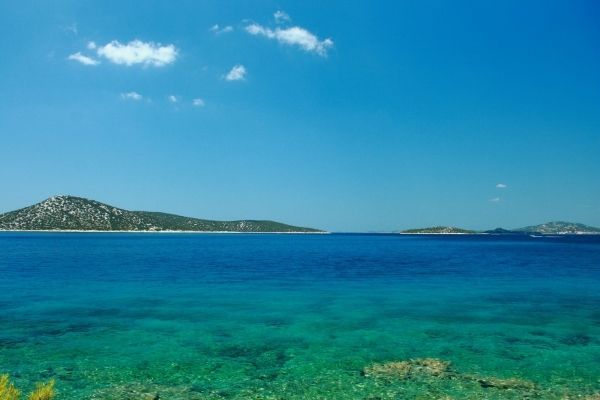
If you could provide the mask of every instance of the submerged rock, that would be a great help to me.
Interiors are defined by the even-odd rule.
[[[528,380],[517,378],[501,378],[493,376],[484,376],[462,373],[452,370],[450,362],[434,358],[421,358],[401,361],[395,361],[371,364],[363,369],[362,375],[367,377],[404,380],[425,381],[431,383],[432,380],[450,379],[460,381],[466,383],[472,382],[484,388],[515,391],[524,395],[529,395],[536,390],[536,386],[534,382]],[[592,397],[593,400],[600,400],[600,397],[596,398]]]
[[[397,362],[390,362],[375,364],[368,366],[363,369],[363,375],[367,377],[374,377],[379,378],[384,377],[399,378],[403,379],[407,377],[410,372],[410,366],[409,362],[405,361],[399,361]]]
[[[127,384],[117,385],[105,388],[98,391],[92,396],[90,400],[160,400],[164,399],[181,400],[204,400],[221,398],[210,393],[204,394],[194,392],[190,386],[181,385],[177,386],[167,386],[151,383],[146,384],[140,383],[129,383]]]
[[[363,375],[368,377],[387,378],[409,379],[416,376],[433,376],[440,377],[448,373],[450,366],[450,362],[433,358],[421,358],[404,361],[397,361],[382,363],[376,363],[364,368]]]
[[[469,375],[469,378],[479,383],[482,387],[487,388],[493,388],[507,390],[535,390],[535,384],[530,381],[517,378],[513,378],[503,379],[495,377],[479,377],[475,376],[471,377]]]
[[[560,339],[560,343],[571,346],[585,346],[589,345],[592,340],[593,339],[589,336],[584,334],[573,334]]]

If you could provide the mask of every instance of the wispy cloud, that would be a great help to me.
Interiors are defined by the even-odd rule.
[[[79,52],[78,52],[68,56],[69,61],[70,60],[76,61],[84,65],[93,66],[98,65],[99,61],[92,58],[84,55]]]
[[[203,107],[205,106],[205,102],[204,100],[200,98],[195,98],[197,99],[193,99],[192,104],[197,107]]]
[[[121,93],[121,98],[127,100],[139,101],[143,99],[143,96],[140,94],[134,91],[130,92],[124,93]]]
[[[65,32],[73,35],[77,35],[78,33],[78,28],[77,23],[74,23],[60,27]]]
[[[279,10],[275,12],[273,16],[274,16],[275,22],[279,24],[291,21],[291,17],[284,11],[283,10]]]
[[[501,198],[499,197],[495,197],[488,200],[491,202],[497,203],[501,201]]]
[[[296,26],[282,29],[278,27],[274,29],[267,28],[259,24],[254,23],[249,25],[245,28],[248,33],[255,36],[262,36],[267,38],[276,40],[283,44],[297,46],[304,50],[304,51],[316,53],[321,56],[326,56],[328,49],[332,48],[334,44],[333,40],[329,38],[321,40],[314,34],[304,28]]]
[[[173,103],[177,103],[179,100],[177,96],[173,95],[170,95],[166,98],[168,98],[169,102]]]
[[[90,41],[90,43],[89,41],[86,47],[91,50],[95,50],[97,47],[96,43],[94,41]]]
[[[228,26],[220,27],[217,23],[210,28],[210,31],[214,33],[216,35],[232,32],[234,29],[233,27],[229,25]]]
[[[137,64],[160,67],[173,63],[177,59],[178,52],[175,46],[171,44],[165,46],[151,42],[143,42],[139,40],[134,40],[126,44],[123,44],[116,40],[97,48],[97,54],[113,63],[122,65],[131,66]]]
[[[508,187],[508,185],[502,183],[498,183],[496,186],[496,188],[503,189]]]
[[[237,81],[244,80],[247,72],[245,67],[243,65],[239,64],[233,67],[224,78],[228,81]]]

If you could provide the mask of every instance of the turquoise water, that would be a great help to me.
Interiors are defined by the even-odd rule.
[[[600,237],[530,238],[526,237],[354,235],[54,234],[0,233],[0,372],[10,373],[16,385],[27,391],[37,382],[55,378],[59,399],[462,399],[585,398],[600,392]],[[409,374],[371,374],[369,368],[425,358],[434,358],[452,363],[441,375],[415,369]]]

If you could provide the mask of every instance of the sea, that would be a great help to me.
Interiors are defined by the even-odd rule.
[[[57,400],[104,399],[108,400],[259,399],[600,399],[600,236],[530,237],[526,235],[268,234],[20,233],[0,232],[0,374],[9,374],[13,384],[27,394],[37,382],[55,381]]]

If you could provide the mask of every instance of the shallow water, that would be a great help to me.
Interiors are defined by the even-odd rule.
[[[9,372],[18,386],[28,390],[36,381],[56,379],[60,399],[153,399],[158,394],[161,399],[461,399],[583,398],[600,390],[600,237],[570,237],[548,238],[471,236],[122,234],[0,233],[0,372]],[[429,375],[374,377],[363,373],[372,364],[428,357],[452,362],[450,375]],[[536,387],[498,387],[481,381],[516,377]]]

